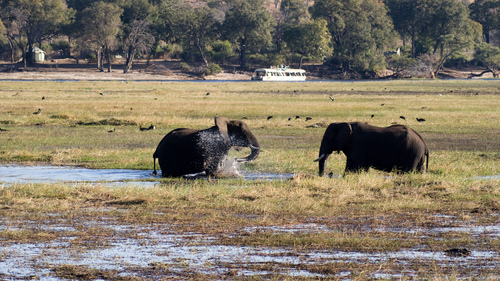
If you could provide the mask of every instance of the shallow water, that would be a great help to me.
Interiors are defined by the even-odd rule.
[[[0,183],[4,182],[9,184],[16,183],[48,183],[71,182],[100,182],[100,184],[118,186],[132,184],[142,186],[153,186],[156,184],[155,179],[159,176],[153,176],[151,170],[114,169],[91,169],[67,166],[31,166],[9,165],[0,165]],[[293,174],[254,173],[253,173],[239,172],[236,174],[248,180],[283,180],[291,178]],[[151,181],[143,181],[151,178]]]
[[[76,167],[62,166],[30,166],[8,165],[6,166],[0,166],[0,181],[10,183],[27,183],[25,182],[42,183],[71,182],[78,182],[89,181],[93,182],[102,181],[113,181],[136,180],[151,178],[153,172],[145,170],[115,169],[89,169]]]

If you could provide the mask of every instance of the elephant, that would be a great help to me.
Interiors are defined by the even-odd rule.
[[[154,170],[153,174],[156,175],[156,158],[162,171],[162,177],[180,177],[187,174],[199,173],[204,172],[209,176],[215,175],[218,171],[222,170],[227,158],[228,151],[233,147],[248,147],[252,150],[249,155],[243,158],[236,158],[235,160],[241,163],[253,161],[258,157],[260,150],[260,146],[258,140],[252,133],[246,123],[238,120],[230,120],[225,117],[221,117],[215,116],[215,126],[202,130],[197,130],[185,128],[177,128],[168,133],[159,143],[153,155],[154,165]]]
[[[429,150],[422,137],[415,130],[403,125],[394,125],[387,127],[378,127],[358,122],[342,123],[331,123],[325,131],[321,144],[318,158],[314,161],[319,163],[319,175],[323,176],[325,169],[325,164],[329,155],[334,151],[340,152],[341,150],[346,156],[347,160],[344,174],[350,172],[368,171],[370,167],[381,171],[390,172],[394,170],[400,172],[412,172],[416,171],[423,172],[428,169],[429,154]],[[424,157],[427,161],[424,169]]]

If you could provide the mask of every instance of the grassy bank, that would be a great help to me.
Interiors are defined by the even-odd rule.
[[[152,153],[163,136],[176,127],[206,128],[213,125],[213,117],[217,115],[245,121],[259,140],[263,150],[257,161],[240,167],[246,171],[259,173],[294,174],[293,179],[281,181],[223,179],[210,182],[203,180],[163,179],[153,188],[133,187],[110,187],[96,183],[66,184],[26,184],[0,185],[0,214],[6,227],[0,230],[0,244],[57,241],[66,237],[75,237],[72,248],[94,247],[87,242],[94,239],[98,245],[106,245],[115,233],[108,227],[88,227],[89,222],[108,222],[126,227],[160,225],[177,234],[197,233],[217,237],[216,244],[258,247],[289,248],[299,251],[391,252],[407,249],[421,249],[438,252],[455,247],[462,247],[478,251],[494,251],[498,256],[499,242],[498,235],[472,235],[466,232],[452,231],[443,234],[424,231],[442,227],[497,225],[500,207],[500,187],[498,179],[484,179],[479,176],[500,175],[500,80],[408,81],[266,83],[92,82],[0,82],[0,127],[6,131],[0,131],[0,163],[70,165],[98,168],[122,168],[152,170]],[[333,179],[317,177],[317,158],[320,141],[327,125],[339,121],[359,121],[380,126],[388,126],[393,123],[406,124],[422,134],[431,151],[428,174],[397,175],[373,171]],[[302,270],[334,276],[343,270],[352,272],[351,279],[373,278],[373,273],[385,267],[399,273],[407,266],[420,277],[438,279],[455,274],[459,277],[476,276],[493,279],[496,268],[485,267],[468,275],[453,267],[441,267],[429,264],[423,272],[420,264],[400,265],[395,260],[393,264],[326,264],[302,265]],[[267,227],[303,225],[314,224],[328,229],[311,233],[267,231]],[[346,156],[332,154],[327,165],[327,171],[342,175]],[[285,264],[242,265],[235,263],[224,266],[228,269],[252,270],[256,268],[291,267]],[[40,226],[52,223],[74,229],[66,231],[49,231]],[[54,272],[66,271],[87,272],[86,268],[68,266],[55,268]],[[142,270],[162,275],[157,264]],[[138,239],[140,232],[127,232],[127,238]],[[156,130],[142,131],[138,129],[153,124]],[[283,276],[277,273],[268,277],[282,280]],[[202,274],[201,278],[221,278]],[[453,218],[443,223],[442,216]],[[418,122],[415,118],[424,118],[426,122]],[[405,231],[385,230],[395,228]]]

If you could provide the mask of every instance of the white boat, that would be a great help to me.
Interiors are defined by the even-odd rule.
[[[302,69],[294,69],[287,67],[280,67],[278,68],[259,68],[255,70],[252,76],[252,80],[259,81],[306,81],[306,71]]]

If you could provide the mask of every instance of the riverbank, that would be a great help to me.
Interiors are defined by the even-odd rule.
[[[117,60],[112,66],[111,72],[106,71],[102,72],[97,69],[95,63],[90,63],[86,60],[62,59],[57,59],[35,64],[35,67],[23,68],[21,64],[14,64],[0,60],[0,80],[119,80],[137,80],[141,81],[154,80],[166,80],[183,81],[187,80],[236,81],[244,81],[251,80],[252,71],[242,71],[236,66],[225,66],[222,72],[215,75],[200,76],[187,73],[180,67],[180,61],[174,60],[139,60],[133,66],[132,70],[127,73],[123,73],[124,60]],[[464,67],[462,68],[444,68],[437,78],[446,79],[493,78],[491,73],[480,74],[485,70],[479,67]],[[321,76],[321,66],[308,65],[304,67],[308,72],[308,80],[342,80],[343,77],[333,75]],[[385,72],[389,76],[393,73],[389,70]]]

